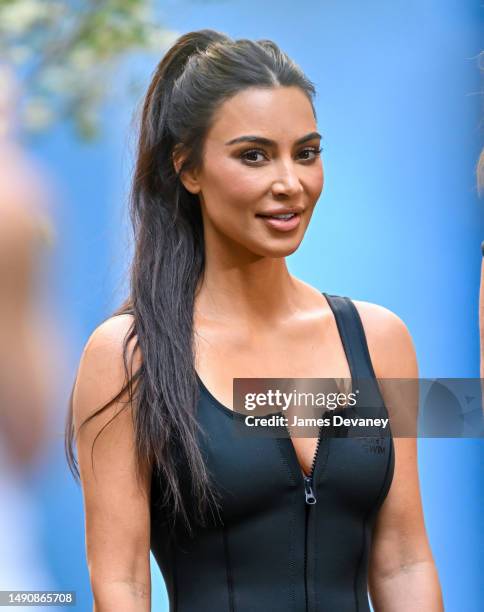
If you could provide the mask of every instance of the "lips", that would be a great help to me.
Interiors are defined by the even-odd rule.
[[[255,214],[258,216],[267,217],[282,218],[288,218],[288,215],[300,214],[303,210],[299,207],[293,207],[291,208],[285,208],[273,209],[263,212]]]
[[[299,226],[301,215],[300,213],[293,212],[291,213],[265,214],[261,214],[255,215],[258,217],[269,226],[277,230],[285,232],[294,229]]]
[[[256,215],[259,216],[269,218],[273,218],[277,219],[286,220],[290,219],[295,216],[296,213],[288,213],[284,214],[278,214],[270,215],[266,214],[262,215]]]

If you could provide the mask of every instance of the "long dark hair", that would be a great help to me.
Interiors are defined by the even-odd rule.
[[[126,383],[117,395],[83,422],[80,427],[120,398],[127,391],[133,411],[138,467],[148,461],[163,480],[163,504],[174,517],[179,514],[190,528],[189,516],[177,473],[176,454],[184,460],[191,476],[191,489],[201,523],[209,502],[215,499],[197,439],[200,427],[195,416],[199,390],[194,363],[193,334],[193,314],[195,297],[204,272],[205,252],[202,216],[198,197],[184,188],[178,176],[184,169],[201,167],[204,141],[216,111],[222,102],[249,87],[297,86],[306,94],[316,115],[313,103],[316,88],[296,64],[270,40],[232,39],[220,32],[204,29],[182,35],[166,53],[156,68],[144,101],[130,201],[130,213],[134,234],[134,255],[131,267],[129,298],[111,315],[132,314],[133,321],[124,341],[123,356]],[[74,432],[71,394],[66,429],[66,453],[69,466],[77,481],[80,474],[73,449]],[[128,369],[127,349],[132,338],[141,351],[142,361],[136,372]],[[187,155],[177,174],[171,158],[176,146]]]

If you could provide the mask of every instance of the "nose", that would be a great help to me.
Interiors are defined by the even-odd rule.
[[[292,196],[299,194],[303,189],[292,160],[287,162],[282,161],[278,166],[277,174],[271,188],[274,196],[279,196],[283,195]]]

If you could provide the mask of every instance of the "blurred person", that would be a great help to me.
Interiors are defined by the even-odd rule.
[[[484,413],[484,239],[481,244],[481,267],[478,314],[478,318],[480,343],[480,373],[482,394],[482,409]],[[481,195],[484,188],[484,147],[480,153],[476,168],[478,194]],[[481,51],[478,57],[481,77],[484,71],[484,52]]]
[[[479,318],[480,340],[480,377],[484,380],[484,240],[481,244],[481,271],[480,280],[479,303]],[[484,404],[483,407],[484,410]]]
[[[479,304],[479,318],[480,340],[480,375],[481,379],[484,379],[484,239],[481,244],[481,272],[480,281]],[[482,149],[480,155],[477,166],[477,174],[478,190],[480,194],[484,186],[484,149]],[[483,411],[484,409],[484,403],[483,405]]]
[[[38,538],[38,526],[34,500],[28,488],[28,478],[36,466],[48,439],[49,405],[52,399],[54,368],[51,336],[38,309],[39,276],[42,259],[53,239],[53,232],[47,211],[47,205],[50,192],[43,174],[16,141],[15,126],[15,111],[19,94],[13,74],[7,66],[0,63],[0,331],[0,590],[45,590],[53,587],[52,580],[44,566]]]
[[[481,405],[481,409],[484,414],[484,239],[481,243],[481,259],[480,282],[478,308],[478,317],[480,349],[480,371]],[[482,149],[477,166],[477,172],[478,192],[480,194],[484,186],[484,149]]]
[[[131,201],[135,243],[129,299],[92,333],[81,356],[66,424],[66,455],[75,476],[80,476],[84,496],[86,548],[95,612],[147,612],[151,608],[150,549],[156,558],[167,587],[171,612],[204,612],[369,611],[368,590],[376,612],[410,610],[443,611],[441,590],[424,523],[418,478],[416,438],[383,438],[379,454],[355,437],[326,440],[321,427],[318,438],[235,436],[233,401],[233,378],[419,378],[412,337],[401,319],[383,306],[322,292],[289,274],[285,259],[299,248],[323,187],[324,176],[314,104],[315,87],[296,64],[270,40],[234,39],[210,29],[182,35],[162,58],[154,74],[144,102]],[[392,404],[381,398],[381,415]]]

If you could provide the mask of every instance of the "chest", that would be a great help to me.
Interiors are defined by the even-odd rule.
[[[263,515],[272,516],[288,505],[305,510],[305,484],[301,468],[301,456],[294,452],[293,441],[290,437],[253,436],[248,433],[241,433],[240,426],[244,417],[236,413],[233,418],[228,409],[222,410],[203,389],[198,407],[198,419],[206,435],[201,437],[200,443],[207,466],[219,493],[223,518],[230,524],[237,524],[249,517]],[[336,518],[348,512],[352,515],[365,516],[381,497],[383,488],[391,481],[392,438],[379,439],[354,437],[355,431],[349,438],[335,438],[323,434],[318,447],[312,474],[312,489],[318,501],[315,507],[318,513],[327,513],[329,508]],[[180,474],[182,479],[189,478],[182,470]]]
[[[336,325],[329,317],[322,317],[312,321],[300,321],[292,325],[260,332],[254,338],[240,329],[228,331],[217,326],[199,323],[195,330],[195,366],[198,374],[207,390],[217,403],[226,409],[233,410],[233,378],[350,378],[350,371],[346,355]],[[287,442],[292,443],[301,471],[306,474],[310,472],[316,452],[317,438],[293,437]]]

